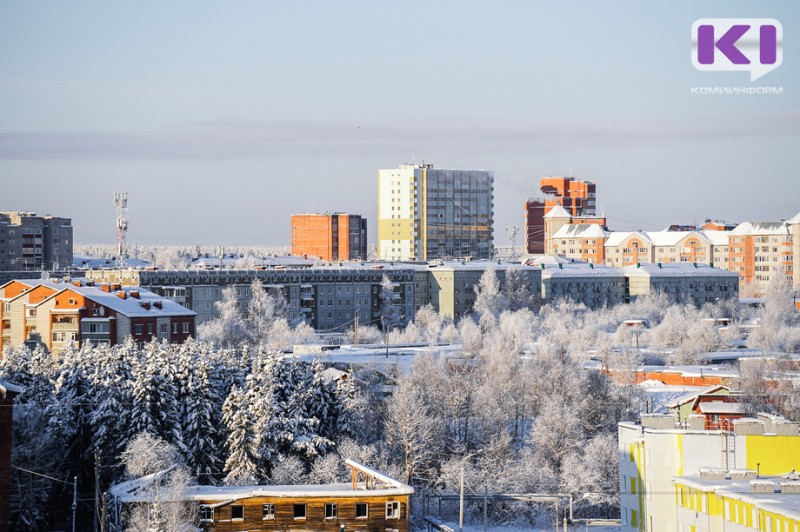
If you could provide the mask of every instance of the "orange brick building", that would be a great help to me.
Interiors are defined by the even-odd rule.
[[[296,214],[291,216],[291,254],[297,256],[309,256],[329,261],[340,260],[367,260],[367,220],[361,216],[342,213],[316,213],[314,214]]]
[[[605,226],[605,220],[601,218],[594,218],[596,214],[596,183],[589,181],[576,180],[572,177],[545,177],[540,179],[540,190],[545,195],[544,199],[529,199],[525,205],[525,224],[527,253],[546,253],[545,246],[545,225],[544,218],[554,206],[560,205],[573,217],[586,217],[581,223],[594,223]]]
[[[120,344],[130,337],[140,346],[155,338],[179,344],[195,334],[196,313],[170,300],[143,289],[109,284],[95,285],[92,281],[78,280],[63,282],[44,280],[14,280],[0,286],[0,354],[6,346],[43,345],[57,358],[70,342],[79,347],[86,342],[93,343]]]

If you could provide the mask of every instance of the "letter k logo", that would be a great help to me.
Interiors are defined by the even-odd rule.
[[[736,47],[736,42],[750,29],[750,25],[732,25],[715,43],[715,33],[713,25],[700,25],[698,28],[698,62],[701,64],[714,64],[715,48],[716,48],[725,55],[730,62],[737,65],[750,64],[749,59],[740,51]]]

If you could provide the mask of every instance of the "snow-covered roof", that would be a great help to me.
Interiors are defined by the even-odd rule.
[[[488,269],[501,270],[507,270],[513,268],[527,270],[535,268],[514,262],[515,263],[486,259],[480,259],[482,260],[462,261],[452,260],[439,262],[430,264],[428,268],[433,271],[448,270],[463,270],[484,271]]]
[[[371,477],[374,482],[369,487],[365,482],[349,483],[286,485],[215,486],[200,485],[187,487],[183,495],[186,500],[200,502],[232,502],[243,499],[263,497],[297,498],[370,497],[389,497],[399,495],[411,495],[414,491],[412,487],[367,467],[350,460],[344,460],[347,465],[357,471]],[[109,489],[109,493],[121,502],[128,503],[149,501],[149,494],[145,488],[154,481],[168,472],[171,468],[164,471],[113,486]]]
[[[724,245],[729,245],[729,237],[730,231],[704,230],[706,231],[702,231],[703,236],[708,240],[715,246]]]
[[[88,286],[81,282],[81,287],[69,282],[56,283],[49,281],[36,281],[36,284],[45,284],[59,290],[38,304],[40,305],[66,291],[72,291],[85,297],[98,304],[129,317],[156,317],[179,316],[196,316],[195,312],[167,298],[156,294],[148,290],[138,287],[123,286],[118,290],[104,291],[99,285]],[[118,292],[125,292],[125,299],[119,296]],[[138,292],[138,298],[131,295]],[[160,308],[154,304],[159,303]]]
[[[647,234],[641,231],[627,232],[620,232],[616,231],[610,233],[607,240],[605,244],[606,247],[612,246],[613,247],[618,246],[628,239],[629,237],[636,236],[641,239],[643,239],[650,243],[650,239]]]
[[[118,269],[118,264],[116,258],[98,258],[96,257],[73,255],[73,267],[79,269]],[[122,268],[125,269],[131,268],[138,269],[146,268],[152,266],[151,262],[136,258],[126,258],[122,260]]]
[[[716,386],[697,388],[677,397],[671,402],[666,405],[670,408],[676,408],[684,404],[694,401],[698,396],[703,395],[711,394],[721,389],[729,390],[729,388],[721,385],[714,385]]]
[[[734,277],[738,278],[740,274],[717,268],[713,268],[707,264],[699,263],[693,263],[673,262],[671,263],[651,263],[642,263],[638,266],[627,266],[622,268],[626,276],[633,276],[666,277],[673,276],[677,277],[684,276],[693,276]]]
[[[788,223],[791,224],[800,224],[800,212],[786,222]]]
[[[729,233],[736,235],[785,235],[789,233],[789,230],[787,222],[779,221],[769,221],[765,222],[744,222],[740,224]]]
[[[687,475],[680,477],[674,477],[672,482],[707,492],[714,492],[719,496],[744,502],[753,505],[758,509],[777,514],[794,519],[800,519],[800,493],[786,492],[782,490],[778,492],[752,492],[753,481],[746,479],[704,479],[697,475]],[[781,476],[759,477],[759,483],[768,483],[777,486],[783,483],[792,482],[787,476]]]
[[[610,267],[600,264],[593,265],[585,262],[576,262],[570,263],[563,263],[559,265],[545,264],[542,270],[542,278],[545,279],[556,277],[617,277],[622,278],[624,275],[620,269]]]
[[[700,402],[697,406],[700,411],[705,414],[739,414],[745,412],[744,405],[737,402],[709,401],[711,402]]]
[[[646,232],[646,234],[652,243],[657,246],[675,246],[682,240],[691,236],[694,236],[700,239],[708,241],[708,240],[702,233],[695,231],[660,231],[656,232]]]
[[[548,213],[544,215],[544,218],[571,218],[571,214],[561,205],[557,205],[552,207]]]
[[[23,388],[17,385],[11,383],[7,381],[0,379],[0,398],[4,398],[7,392],[19,394],[25,390]]]
[[[552,238],[604,238],[608,235],[599,224],[566,224],[558,229],[554,234]]]

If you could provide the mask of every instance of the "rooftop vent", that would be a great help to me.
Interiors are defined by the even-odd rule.
[[[701,467],[699,471],[701,479],[708,480],[724,480],[726,477],[727,471],[721,468],[705,467]]]
[[[777,485],[775,481],[760,479],[758,480],[750,480],[750,491],[753,493],[775,493]]]
[[[130,296],[133,298],[139,299],[140,297],[140,292],[137,290],[131,290],[130,292]]]
[[[756,470],[746,469],[734,469],[730,470],[730,480],[751,480],[756,479],[758,474]]]
[[[126,300],[128,296],[126,292],[121,290],[120,290],[116,292],[118,297],[124,300],[125,298]]]

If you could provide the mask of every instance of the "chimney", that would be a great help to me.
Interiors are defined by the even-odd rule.
[[[72,283],[74,286],[81,287],[81,281],[79,280],[73,280]]]
[[[155,301],[153,304],[154,307],[160,310],[163,309],[163,305],[162,301],[158,300],[160,301]]]
[[[138,290],[131,290],[130,292],[130,296],[133,298],[139,299],[140,298],[140,294]]]
[[[140,305],[146,310],[150,310],[151,306],[150,302],[146,301],[140,301]]]
[[[100,289],[105,292],[110,293],[111,289],[109,284],[105,283],[103,283],[102,285],[101,283]]]
[[[115,284],[112,284],[111,289],[114,290],[118,291],[121,290],[121,285],[117,283],[113,283]]]
[[[121,291],[121,290],[116,292],[118,297],[124,300],[125,299],[127,299],[127,294],[125,291]]]

